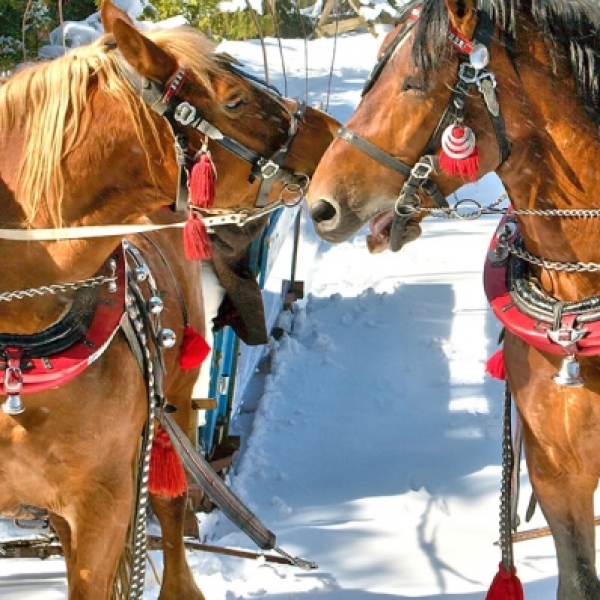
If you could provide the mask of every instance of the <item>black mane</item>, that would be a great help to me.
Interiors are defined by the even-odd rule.
[[[553,47],[561,50],[569,58],[578,95],[585,109],[596,122],[600,121],[600,86],[598,80],[600,69],[600,4],[595,0],[478,0],[478,9],[488,14],[490,19],[500,28],[507,47],[511,47],[518,36],[516,21],[517,14],[527,15],[533,20]],[[400,20],[404,20],[409,10],[417,6],[422,6],[421,14],[416,29],[413,50],[413,60],[416,68],[425,74],[439,66],[442,58],[447,50],[447,33],[449,22],[445,3],[440,0],[413,0],[402,8]]]

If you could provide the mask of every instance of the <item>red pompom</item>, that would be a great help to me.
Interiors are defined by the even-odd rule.
[[[182,343],[180,348],[179,365],[184,369],[192,369],[201,365],[208,355],[210,351],[210,346],[202,335],[197,332],[189,323],[185,327]]]
[[[194,165],[191,172],[189,183],[191,202],[192,205],[202,208],[210,207],[214,203],[215,195],[215,184],[216,176],[214,166],[208,152],[202,152],[200,158]]]
[[[458,176],[465,180],[475,181],[476,179],[479,167],[479,154],[474,133],[468,126],[455,124],[448,127],[443,131],[441,142],[441,150],[439,156],[439,168],[450,176]]]
[[[180,496],[186,492],[187,488],[187,481],[185,472],[181,461],[169,438],[167,432],[159,426],[156,431],[153,440],[150,458],[149,487],[149,492],[153,494],[157,494],[173,498]]]
[[[499,564],[499,570],[494,578],[486,596],[486,600],[524,600],[524,593],[522,585],[516,574],[516,569],[513,568],[512,572],[507,572],[502,562]]]
[[[506,372],[504,359],[503,354],[503,350],[504,349],[500,348],[487,360],[485,369],[486,373],[490,375],[493,378],[501,380],[506,380]]]
[[[185,224],[183,232],[185,255],[188,260],[202,260],[207,259],[211,256],[212,250],[211,242],[205,226],[201,218],[192,211],[190,211],[188,220]]]

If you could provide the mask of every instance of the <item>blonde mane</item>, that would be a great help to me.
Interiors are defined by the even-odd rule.
[[[77,140],[85,139],[85,134],[93,124],[92,120],[82,118],[91,87],[97,87],[100,92],[107,95],[126,110],[140,141],[148,137],[142,135],[142,122],[146,127],[152,123],[146,103],[142,101],[121,74],[114,46],[106,43],[111,37],[105,36],[90,44],[74,49],[62,57],[25,68],[0,86],[0,131],[18,130],[24,133],[25,140],[16,176],[17,194],[26,213],[27,224],[31,223],[43,206],[55,227],[62,226],[61,209],[65,188],[65,180],[62,165],[63,159],[76,149]],[[174,29],[149,31],[144,34],[173,55],[208,92],[212,94],[212,85],[208,74],[225,70],[223,62],[214,52],[215,44],[198,31],[188,27]],[[157,133],[153,129],[152,133],[158,141]]]

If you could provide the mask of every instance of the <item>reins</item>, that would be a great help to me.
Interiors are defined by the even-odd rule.
[[[146,233],[159,230],[184,227],[186,222],[182,222],[167,224],[149,224],[78,226],[61,228],[13,229],[0,228],[0,239],[23,242],[40,241],[57,241],[117,236],[126,236],[138,233]],[[224,225],[236,225],[242,227],[251,222],[267,215],[283,206],[289,207],[294,205],[286,203],[281,197],[259,210],[241,209],[236,212],[228,212],[224,210],[222,214],[216,214],[199,217],[210,232],[212,227]],[[221,209],[209,209],[209,212],[221,213]]]

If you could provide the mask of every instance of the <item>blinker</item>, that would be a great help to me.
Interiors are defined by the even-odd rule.
[[[469,56],[469,61],[472,67],[477,70],[481,70],[485,68],[489,63],[490,58],[488,49],[485,45],[478,43],[473,46],[473,48]]]

